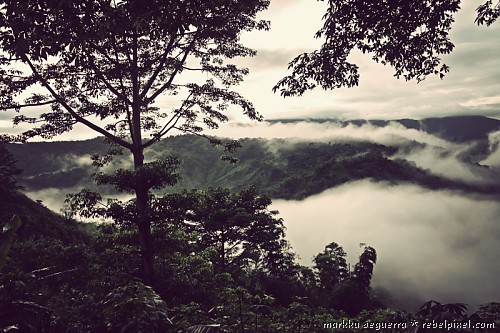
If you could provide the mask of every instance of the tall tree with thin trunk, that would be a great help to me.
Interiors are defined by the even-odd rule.
[[[141,245],[144,278],[151,283],[154,278],[154,257],[148,213],[149,191],[176,182],[172,171],[177,163],[173,159],[148,163],[144,159],[144,151],[174,129],[187,133],[199,133],[206,129],[216,129],[219,123],[227,121],[227,108],[239,107],[250,119],[261,120],[260,116],[249,102],[230,88],[241,82],[248,70],[227,62],[232,58],[254,56],[255,51],[242,45],[239,38],[243,31],[268,29],[268,22],[256,20],[256,14],[269,6],[269,0],[234,1],[230,0],[81,0],[5,0],[0,2],[0,109],[20,112],[14,118],[14,124],[29,123],[31,128],[19,135],[2,135],[3,140],[23,142],[34,137],[49,139],[72,130],[75,124],[84,124],[120,148],[129,151],[133,158],[133,169],[102,177],[100,181],[134,193],[136,200],[136,220]]]

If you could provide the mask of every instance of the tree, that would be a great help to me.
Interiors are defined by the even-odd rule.
[[[251,263],[257,267],[266,269],[274,273],[280,272],[287,260],[287,243],[284,239],[284,228],[282,219],[276,217],[278,211],[270,211],[268,208],[271,203],[270,197],[258,194],[257,189],[253,186],[238,193],[231,193],[227,190],[221,188],[202,191],[184,192],[185,199],[179,200],[178,195],[166,196],[162,201],[164,206],[167,201],[168,211],[176,211],[176,205],[180,204],[185,207],[184,214],[179,216],[185,230],[197,233],[199,237],[198,244],[205,248],[213,248],[212,262],[216,273],[229,272],[235,267],[247,267]],[[185,205],[186,202],[192,202],[192,205]]]
[[[315,256],[313,260],[314,264],[314,268],[317,272],[321,287],[326,290],[332,290],[335,286],[349,278],[349,269],[345,258],[346,254],[342,247],[333,242],[326,246],[323,252]]]
[[[327,89],[356,86],[359,82],[358,66],[348,61],[348,57],[356,49],[364,53],[369,53],[374,61],[391,66],[395,69],[395,77],[420,82],[430,75],[437,75],[442,79],[449,70],[447,65],[441,63],[441,55],[450,53],[455,48],[448,35],[453,22],[453,16],[460,8],[460,0],[429,0],[407,1],[396,0],[378,1],[354,0],[329,0],[323,26],[314,37],[325,40],[320,49],[309,53],[300,54],[289,63],[291,74],[282,79],[274,86],[273,91],[279,91],[283,97],[299,95],[318,86]],[[490,25],[500,16],[500,1],[494,5],[492,0],[488,0],[477,8],[476,23]]]
[[[494,6],[492,0],[488,0],[483,4],[477,7],[477,12],[478,14],[475,21],[478,25],[482,25],[485,24],[488,26],[494,23],[496,20],[500,15],[500,1],[498,1]]]
[[[21,174],[22,170],[16,167],[16,161],[12,155],[3,144],[0,144],[0,193],[3,193],[20,188],[16,184],[15,178],[14,177]]]
[[[369,309],[372,305],[370,301],[370,297],[371,289],[370,285],[374,267],[377,257],[375,249],[364,244],[360,244],[363,249],[358,262],[354,267],[353,271],[351,272],[345,258],[346,254],[342,247],[333,242],[326,246],[323,252],[314,257],[314,268],[319,279],[321,290],[319,297],[331,308],[344,311],[350,315],[357,315],[363,309]]]
[[[268,28],[268,22],[256,20],[256,14],[270,5],[268,0],[232,1],[173,0],[167,1],[145,0],[85,0],[81,1],[61,0],[29,0],[25,1],[1,0],[0,5],[0,108],[6,110],[12,109],[23,112],[14,118],[14,124],[29,123],[33,128],[18,135],[2,135],[3,140],[23,142],[37,136],[47,139],[71,130],[75,124],[84,124],[117,146],[110,151],[117,154],[121,149],[128,150],[133,158],[133,170],[124,170],[100,178],[100,183],[108,183],[135,194],[136,225],[139,231],[145,281],[152,282],[154,278],[154,257],[148,213],[150,189],[173,184],[176,179],[170,174],[178,162],[173,159],[149,163],[144,160],[144,151],[174,129],[187,133],[200,133],[206,128],[217,128],[219,123],[229,120],[224,113],[231,105],[238,107],[251,119],[262,119],[251,103],[229,88],[242,81],[248,70],[226,63],[227,59],[254,55],[255,51],[242,45],[239,40],[241,32]],[[179,103],[170,110],[157,106],[169,98]],[[230,151],[236,145],[230,142],[225,149]],[[97,165],[107,161],[95,157]]]
[[[373,275],[373,270],[376,263],[377,255],[375,249],[363,243],[359,245],[363,248],[363,253],[359,256],[359,260],[350,276],[340,287],[335,290],[334,303],[336,307],[341,309],[350,315],[357,315],[361,310],[379,306],[377,304],[373,304],[371,294],[371,279]]]
[[[119,147],[128,150],[133,158],[134,170],[100,178],[101,182],[121,186],[120,181],[127,180],[125,190],[135,192],[136,220],[141,242],[145,278],[150,281],[154,278],[153,256],[148,208],[150,189],[170,185],[177,180],[169,174],[177,164],[174,159],[152,163],[144,161],[144,151],[174,129],[187,133],[200,133],[205,128],[217,128],[219,123],[228,119],[224,112],[232,105],[238,106],[250,119],[261,120],[251,103],[229,88],[241,81],[248,70],[226,63],[227,59],[254,55],[255,51],[239,43],[240,32],[268,28],[268,22],[256,20],[256,14],[269,6],[269,0],[232,1],[228,0],[85,0],[81,1],[61,0],[0,0],[0,109],[24,112],[14,118],[14,124],[29,123],[33,128],[19,135],[1,135],[1,139],[23,142],[37,135],[47,139],[73,129],[76,124],[86,125]],[[395,67],[397,77],[420,80],[433,73],[442,77],[449,67],[441,64],[440,55],[451,52],[453,45],[448,37],[453,15],[459,8],[460,0],[382,1],[347,0],[337,1],[330,0],[323,27],[315,36],[326,40],[320,50],[300,55],[290,63],[292,74],[279,81],[275,87],[283,96],[298,95],[318,85],[326,89],[357,85],[359,78],[357,66],[348,62],[347,57],[356,48],[372,54],[375,60]],[[499,16],[499,8],[490,0],[478,8],[478,24],[490,24]],[[161,106],[166,100],[161,98],[173,98],[179,103],[170,110]],[[231,141],[224,149],[231,151],[237,144]],[[104,161],[96,158],[96,164]],[[32,111],[28,116],[24,111]]]
[[[360,245],[364,248],[363,252],[359,258],[359,262],[355,265],[352,277],[352,279],[360,289],[366,293],[370,292],[370,287],[371,279],[373,275],[373,270],[376,263],[377,257],[376,250],[372,247],[362,244]]]

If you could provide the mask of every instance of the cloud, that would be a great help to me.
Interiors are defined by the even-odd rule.
[[[497,278],[500,273],[500,263],[497,258],[500,246],[496,240],[500,234],[500,204],[495,200],[484,198],[473,198],[447,191],[428,191],[413,185],[390,186],[386,184],[361,181],[329,190],[301,201],[276,200],[271,208],[279,210],[287,228],[287,236],[296,252],[300,255],[303,264],[311,265],[311,258],[323,250],[325,245],[333,241],[339,243],[347,252],[350,263],[354,265],[360,252],[359,243],[366,243],[377,250],[379,259],[375,269],[373,285],[389,291],[397,305],[413,310],[427,300],[433,299],[443,302],[465,302],[473,306],[495,300],[493,295],[499,295],[500,291]]]
[[[283,72],[282,76],[286,74],[286,70],[288,63],[292,60],[297,56],[302,53],[310,51],[302,48],[290,49],[257,49],[257,56],[248,58],[239,59],[236,63],[242,67],[246,67],[251,69],[251,73],[258,73],[261,71],[267,71],[273,69]],[[268,84],[271,85],[272,81]]]
[[[411,161],[424,170],[429,170],[433,173],[447,178],[473,184],[483,184],[500,183],[500,169],[487,167],[499,165],[498,139],[500,141],[500,134],[490,135],[490,148],[486,158],[482,151],[476,147],[478,142],[454,143],[415,129],[407,128],[396,122],[390,122],[386,127],[379,127],[368,124],[360,126],[350,125],[344,126],[337,122],[319,122],[300,121],[292,123],[271,123],[267,122],[259,123],[231,123],[223,126],[212,134],[235,138],[261,138],[269,140],[276,139],[286,139],[286,145],[292,145],[300,141],[315,142],[341,142],[366,141],[400,148],[399,152],[392,158],[399,158]],[[283,143],[269,141],[268,148],[272,151],[282,148]]]
[[[62,189],[58,188],[47,188],[42,190],[34,191],[27,191],[23,193],[33,200],[41,200],[43,205],[55,212],[60,212],[64,204],[64,200],[66,199],[66,195],[70,193],[75,193],[80,192],[81,188],[74,187],[70,188],[66,188]]]
[[[287,117],[318,116],[328,116],[350,118],[375,118],[390,119],[406,117],[415,117],[419,118],[438,115],[475,114],[500,115],[496,105],[478,107],[470,103],[472,100],[496,96],[500,86],[498,79],[500,72],[498,61],[500,46],[497,42],[500,25],[496,24],[489,27],[479,27],[474,23],[476,3],[463,3],[460,11],[455,17],[456,21],[451,32],[451,38],[456,46],[452,54],[442,56],[443,62],[451,66],[451,72],[442,80],[432,76],[419,84],[393,78],[394,69],[374,62],[369,54],[354,53],[349,59],[360,66],[359,71],[361,75],[359,86],[349,89],[345,88],[328,91],[317,89],[312,92],[307,92],[299,98],[276,99],[270,89],[278,80],[287,74],[286,68],[288,61],[293,57],[292,50],[302,50],[294,54],[319,48],[322,42],[313,38],[314,33],[322,24],[321,16],[325,13],[326,7],[324,3],[313,8],[307,7],[313,3],[305,0],[289,3],[280,2],[269,14],[272,24],[272,30],[268,33],[256,34],[254,40],[249,40],[251,46],[257,48],[261,54],[251,60],[251,74],[247,79],[251,84],[242,83],[241,92],[252,100],[263,115],[268,118],[285,113]],[[278,46],[281,52],[276,52]]]
[[[60,213],[64,206],[64,202],[67,195],[71,193],[74,194],[79,192],[84,188],[76,186],[77,187],[66,188],[62,189],[53,187],[35,191],[27,191],[23,193],[34,201],[41,200],[42,204],[54,212]],[[108,198],[118,199],[124,202],[131,199],[133,195],[127,194],[118,194],[109,196],[102,194],[103,199],[102,202],[106,203]],[[85,218],[79,217],[78,219],[83,222],[111,222],[103,218],[95,219],[97,218]]]
[[[491,107],[498,109],[500,105],[500,96],[496,95],[494,96],[484,97],[478,98],[474,98],[463,103],[461,105],[465,107],[476,108],[493,108]]]
[[[88,167],[92,165],[91,155],[79,155],[71,153],[68,153],[68,154],[61,156],[58,160],[59,171],[67,171],[75,168]]]
[[[489,146],[488,148],[491,153],[483,160],[480,163],[484,165],[487,165],[495,169],[496,169],[500,170],[500,131],[496,131],[489,134]]]
[[[419,167],[425,170],[429,170],[434,174],[450,179],[460,181],[471,184],[483,184],[485,185],[495,183],[500,185],[500,171],[488,168],[490,161],[485,159],[479,164],[471,163],[466,161],[472,156],[467,153],[475,146],[473,145],[457,145],[459,148],[447,150],[441,147],[431,146],[426,146],[414,149],[408,152],[401,152],[394,157],[401,158],[414,162]]]

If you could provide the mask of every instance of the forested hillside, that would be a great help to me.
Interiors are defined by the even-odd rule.
[[[349,263],[342,245],[333,241],[314,257],[309,267],[298,264],[286,238],[283,222],[276,211],[269,210],[270,198],[261,194],[253,187],[237,192],[221,189],[186,191],[153,198],[151,202],[155,261],[158,279],[152,287],[141,282],[139,241],[130,216],[130,206],[113,203],[105,210],[88,202],[79,208],[114,217],[111,225],[80,224],[51,212],[40,203],[32,201],[17,191],[14,182],[7,188],[0,188],[2,202],[0,244],[0,256],[8,258],[0,266],[0,328],[5,332],[216,332],[332,332],[370,332],[388,329],[392,332],[412,332],[417,327],[427,332],[427,325],[445,320],[486,328],[480,332],[488,332],[497,325],[500,317],[499,303],[482,304],[471,316],[467,312],[467,304],[428,301],[414,314],[391,307],[390,289],[381,293],[370,286],[378,256],[375,248],[362,243],[359,260]],[[341,147],[345,157],[360,154],[360,146]],[[2,174],[2,183],[8,182],[17,171],[11,167],[8,172]],[[4,152],[1,166],[11,165],[13,158]],[[313,150],[308,143],[302,149]],[[454,332],[469,332],[457,328]]]
[[[221,160],[222,150],[211,146],[207,139],[189,135],[165,138],[146,154],[146,160],[160,159],[172,155],[179,157],[183,162],[180,168],[181,180],[174,186],[166,190],[170,192],[185,189],[216,187],[224,187],[232,190],[239,191],[253,184],[261,191],[274,198],[293,199],[301,199],[347,182],[367,178],[379,181],[414,183],[430,189],[452,189],[491,194],[500,193],[498,184],[468,184],[458,180],[451,180],[421,168],[399,156],[400,151],[406,152],[416,149],[422,149],[423,144],[410,141],[403,146],[390,146],[368,142],[357,141],[335,142],[317,142],[291,141],[283,139],[266,140],[262,139],[241,139],[242,146],[234,155],[239,159],[235,165]],[[8,146],[24,172],[18,182],[29,190],[39,190],[53,187],[70,189],[75,187],[95,189],[92,174],[101,170],[91,165],[90,154],[104,153],[110,148],[99,138],[85,141],[42,143],[32,143]],[[111,166],[130,166],[130,161],[119,156],[115,156]],[[113,192],[109,187],[103,192]]]
[[[460,21],[466,16],[474,24],[490,26],[500,15],[500,1],[484,0],[474,6],[457,0],[423,1],[346,1],[194,0],[0,0],[0,333],[375,333],[486,333],[499,331],[500,221],[500,120],[479,116],[388,120],[283,119],[265,122],[265,117],[301,114],[346,117],[417,117],[442,114],[498,114],[497,31],[479,33]],[[336,90],[358,86],[358,92],[339,95],[308,94],[312,89]],[[421,82],[429,76],[430,85],[404,88],[393,78]],[[474,11],[474,16],[458,14],[461,7]],[[261,34],[271,29],[271,20],[277,28],[265,37]],[[390,67],[389,81],[381,65]],[[462,51],[449,58],[456,45]],[[54,141],[97,137],[82,141]],[[368,66],[361,53],[371,58]]]

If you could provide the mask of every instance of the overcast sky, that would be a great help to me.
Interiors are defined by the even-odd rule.
[[[451,72],[442,80],[432,77],[419,84],[393,78],[394,69],[374,63],[368,55],[357,54],[352,58],[360,67],[360,85],[354,88],[331,91],[316,90],[301,97],[284,99],[271,91],[272,86],[286,74],[287,63],[301,52],[311,51],[320,46],[320,41],[314,39],[313,35],[322,25],[321,18],[326,8],[326,3],[310,0],[272,0],[269,10],[260,16],[271,21],[271,32],[254,32],[244,36],[244,40],[259,51],[257,57],[245,61],[251,72],[239,90],[255,104],[257,108],[266,118],[329,117],[350,119],[357,118],[373,118],[392,119],[405,117],[418,118],[459,114],[476,114],[496,117],[500,116],[500,45],[499,22],[489,27],[478,27],[474,24],[475,8],[484,1],[464,1],[461,9],[457,14],[451,37],[456,47],[451,55],[443,57],[445,63],[451,66]]]

